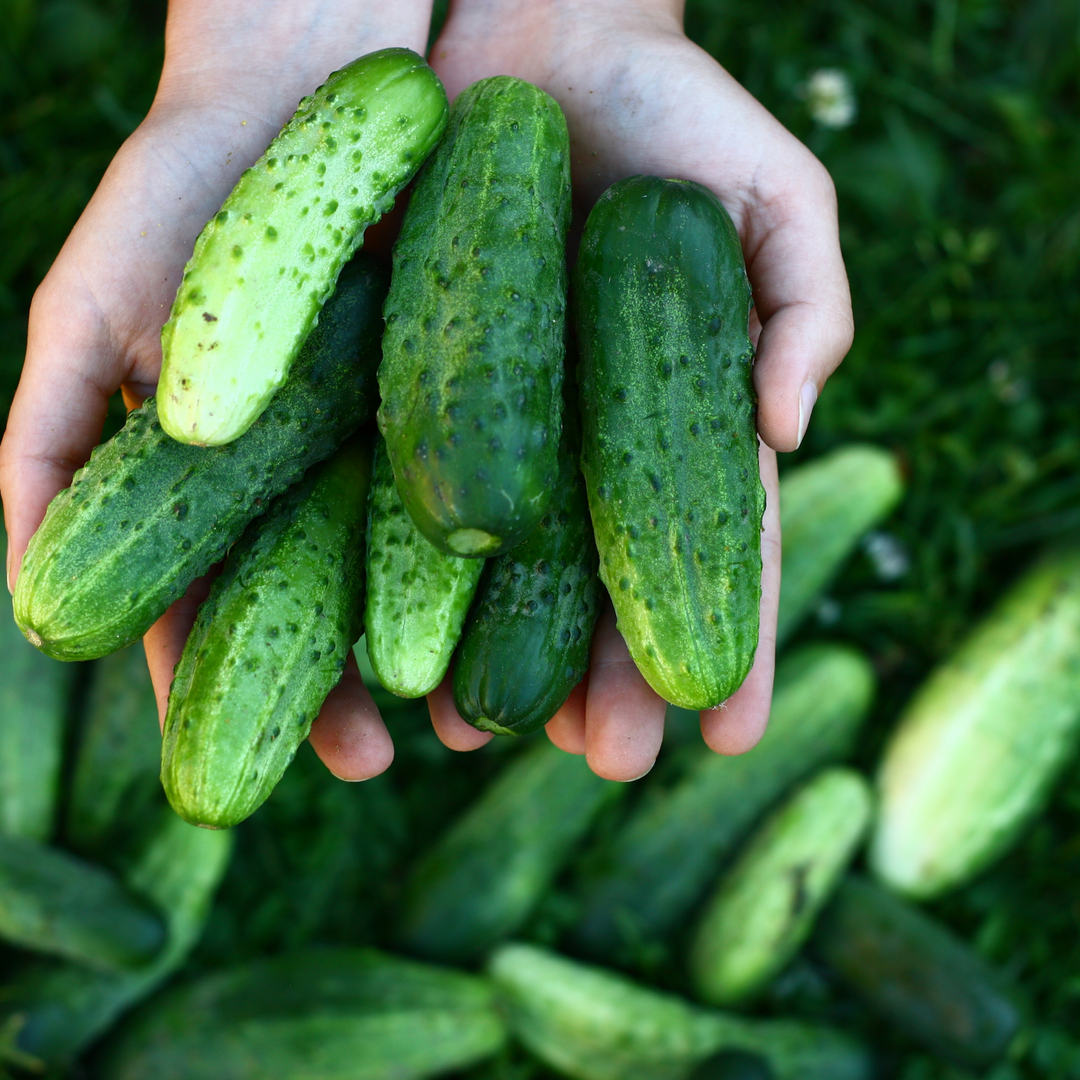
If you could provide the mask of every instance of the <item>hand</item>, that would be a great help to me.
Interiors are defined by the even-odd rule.
[[[430,58],[452,98],[473,81],[492,75],[511,74],[543,87],[561,103],[569,124],[577,221],[610,184],[630,174],[655,174],[694,180],[711,188],[728,209],[740,234],[755,299],[750,331],[758,350],[755,368],[761,472],[768,499],[762,541],[763,569],[759,644],[754,667],[739,691],[722,708],[701,713],[702,737],[718,753],[739,753],[752,748],[766,728],[771,696],[779,579],[780,543],[775,451],[793,451],[801,441],[819,391],[850,347],[853,330],[849,290],[839,247],[835,192],[825,168],[725,71],[683,35],[679,0],[537,0],[527,5],[508,0],[457,0]],[[662,740],[666,704],[647,686],[630,659],[609,611],[598,624],[588,676],[547,728],[552,741],[567,751],[586,754],[592,770],[611,779],[632,780],[651,769]],[[444,685],[429,701],[437,732],[448,746],[466,750],[487,740],[458,717]]]
[[[109,397],[121,386],[129,406],[154,392],[160,365],[160,332],[198,232],[219,207],[244,168],[251,164],[292,114],[301,96],[314,90],[331,71],[365,53],[393,44],[424,50],[430,18],[431,0],[403,0],[395,4],[324,4],[301,0],[219,0],[215,3],[172,0],[166,32],[166,61],[157,95],[147,118],[122,147],[34,298],[31,310],[26,361],[0,450],[0,481],[9,541],[7,576],[12,589],[25,548],[52,497],[68,483],[99,440]],[[382,772],[393,758],[391,741],[353,664],[327,702],[311,734],[313,745],[335,775],[356,780]],[[162,715],[174,668],[206,587],[200,582],[153,627],[144,640]]]

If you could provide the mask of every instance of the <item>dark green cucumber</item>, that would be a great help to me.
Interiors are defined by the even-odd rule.
[[[574,274],[576,325],[581,357],[579,372],[584,433],[581,459],[600,559],[600,571],[632,658],[653,689],[669,702],[696,711],[717,706],[739,687],[752,664],[757,642],[761,571],[760,538],[765,495],[760,483],[748,319],[751,298],[738,235],[724,208],[709,190],[690,182],[639,176],[620,181],[602,195],[588,217]]]
[[[392,207],[397,192],[410,180],[446,127],[447,100],[439,79],[419,55],[403,47],[369,53],[331,75],[325,84],[300,102],[297,112],[253,167],[246,170],[221,208],[199,236],[162,335],[163,360],[158,392],[161,427],[185,444],[222,445],[244,433],[284,382],[342,267],[360,243],[366,227]]]
[[[19,837],[0,837],[0,937],[23,946],[70,959],[84,965],[107,971],[136,967],[149,961],[164,943],[164,929],[159,919],[125,890],[118,879],[102,868],[56,848]]]
[[[693,1005],[681,998],[635,983],[616,972],[588,966],[528,944],[512,943],[497,948],[486,967],[496,985],[510,1030],[531,1052],[562,1075],[579,1080],[685,1080],[694,1068],[721,1051],[741,1051],[763,1057],[778,1080],[869,1080],[869,1055],[853,1040],[836,1030],[816,1024],[781,1020],[754,1020]]]
[[[64,1066],[112,1025],[118,1016],[150,993],[182,963],[201,935],[214,893],[226,869],[232,849],[232,834],[193,828],[164,806],[156,815],[151,838],[124,877],[124,884],[163,915],[167,930],[166,944],[153,961],[131,972],[104,972],[69,963],[38,958],[6,983],[0,1004],[0,1021],[18,1053],[43,1065]]]
[[[448,555],[434,546],[417,529],[400,498],[384,441],[379,437],[375,450],[367,529],[365,628],[367,656],[381,685],[393,693],[406,698],[419,698],[437,687],[447,671],[485,562]]]
[[[527,735],[550,720],[585,674],[599,606],[598,558],[589,518],[585,487],[576,459],[576,439],[571,443],[564,438],[560,449],[559,472],[548,509],[528,538],[509,552],[490,560],[454,658],[453,695],[459,714],[474,727],[500,734]],[[577,426],[568,420],[567,429]]]
[[[135,644],[95,663],[66,806],[65,841],[80,854],[113,866],[131,847],[148,818],[153,822],[152,808],[163,801],[160,780],[161,739],[156,698],[141,644]]]
[[[108,1049],[100,1077],[109,1080],[300,1080],[416,1080],[465,1068],[499,1051],[505,1040],[505,1026],[494,1007],[492,987],[482,978],[394,957],[368,949],[327,949],[288,953],[212,974],[174,990],[147,1007]]]
[[[420,531],[441,550],[463,556],[491,556],[521,542],[541,519],[557,473],[566,296],[565,242],[570,213],[569,143],[565,120],[557,103],[540,89],[506,75],[480,81],[462,92],[453,104],[446,135],[417,180],[394,252],[393,279],[386,309],[379,418],[404,504]]]
[[[584,913],[574,933],[575,945],[588,954],[633,963],[635,946],[643,940],[652,944],[678,928],[717,876],[725,858],[763,812],[797,780],[820,766],[845,756],[872,701],[875,678],[868,660],[850,647],[817,643],[787,655],[778,666],[770,722],[762,741],[750,752],[734,757],[717,755],[702,746],[695,747],[686,769],[670,787],[646,786],[644,798],[618,832],[592,860],[594,869],[580,882]]]
[[[59,788],[65,717],[69,703],[75,671],[52,661],[30,646],[6,612],[0,619],[0,835],[13,835],[41,841],[47,840],[52,832]],[[0,524],[0,542],[7,539]]]
[[[627,786],[598,778],[588,767],[583,757],[564,753],[544,739],[511,762],[414,867],[405,892],[397,935],[400,946],[427,958],[453,963],[470,962],[521,927],[603,805],[623,795]]]
[[[197,576],[219,561],[250,520],[265,511],[272,499],[298,480],[311,465],[325,458],[370,416],[374,401],[381,305],[388,281],[384,268],[362,255],[342,273],[337,291],[324,309],[320,323],[309,337],[288,381],[271,406],[240,440],[211,450],[178,443],[161,431],[153,398],[131,414],[123,430],[96,450],[70,486],[54,498],[27,551],[15,590],[14,611],[21,630],[36,646],[57,659],[76,660],[103,656],[136,641]]]
[[[363,535],[371,462],[368,440],[352,439],[276,502],[235,545],[199,612],[174,675],[164,727],[161,779],[172,807],[191,824],[225,828],[242,821],[264,802],[292,760],[329,692],[341,678],[350,649],[362,632],[364,565]]]
[[[982,1071],[1003,1057],[1019,1028],[1020,1015],[1002,978],[952,931],[895,894],[863,878],[852,875],[845,880],[822,917],[812,942],[816,954],[880,1015],[929,1050],[961,1066]]]

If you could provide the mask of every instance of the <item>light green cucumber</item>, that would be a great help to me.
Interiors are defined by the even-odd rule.
[[[415,865],[404,893],[396,939],[403,948],[430,959],[459,963],[472,961],[520,928],[585,833],[603,805],[622,796],[627,787],[595,776],[581,756],[566,754],[544,739],[510,762],[480,796]]]
[[[950,657],[934,670],[906,706],[884,750],[877,778],[879,812],[870,847],[870,862],[875,875],[895,890],[919,898],[933,898],[968,882],[1006,850],[1042,808],[1052,784],[1072,761],[1080,729],[1080,544],[1052,550],[1028,569]]]
[[[15,590],[14,609],[19,628],[39,649],[60,660],[80,660],[104,656],[138,640],[199,575],[221,560],[248,523],[266,510],[273,498],[300,479],[311,465],[326,458],[371,415],[387,273],[382,265],[362,253],[345,268],[315,330],[309,336],[287,383],[269,408],[241,439],[224,447],[206,449],[177,442],[162,432],[153,398],[131,413],[123,429],[95,451],[67,488],[53,499],[27,550]]]
[[[0,616],[0,835],[19,836],[45,842],[52,834],[58,796],[65,721],[76,671],[51,660],[31,647],[7,613]],[[0,524],[0,543],[7,539]]]
[[[739,237],[724,207],[708,189],[691,182],[636,175],[616,183],[599,198],[587,220],[574,273],[575,319],[581,358],[579,369],[583,439],[581,461],[600,560],[600,575],[612,599],[620,630],[638,670],[662,699],[684,708],[700,710],[718,706],[739,687],[751,667],[757,644],[761,578],[761,530],[765,499],[759,475],[756,406],[751,370],[754,351],[747,332],[751,297]]]
[[[161,740],[157,704],[142,645],[138,643],[98,661],[94,666],[68,796],[65,818],[65,841],[84,856],[115,866],[119,857],[129,855],[134,838],[144,839],[141,832],[154,820],[153,807],[163,803],[160,777]]]
[[[853,769],[834,767],[820,772],[788,798],[753,835],[706,905],[689,948],[688,966],[699,998],[716,1006],[742,1005],[760,993],[794,956],[809,935],[819,913],[857,849],[869,823],[872,798],[868,782]]]
[[[164,942],[164,927],[152,911],[132,897],[117,878],[103,868],[56,848],[20,837],[0,837],[0,937],[24,947],[60,956],[103,971],[130,969],[150,961]]]
[[[193,828],[164,806],[155,817],[156,828],[136,861],[124,875],[125,885],[157,910],[165,920],[167,935],[165,945],[152,962],[130,972],[101,972],[71,963],[38,959],[5,983],[0,1009],[0,1024],[13,1041],[13,1049],[24,1061],[35,1060],[39,1066],[65,1066],[112,1025],[121,1014],[150,993],[180,966],[200,937],[212,899],[227,866],[232,849],[232,834]]]
[[[617,833],[591,858],[592,867],[579,883],[583,911],[573,938],[578,949],[598,957],[631,963],[637,942],[654,942],[676,931],[716,878],[724,860],[763,812],[802,776],[847,754],[874,695],[875,678],[869,661],[853,648],[832,644],[814,644],[791,653],[778,664],[770,723],[760,743],[748,753],[732,757],[718,755],[698,744],[687,756],[688,766],[670,786],[647,784],[643,798]]]
[[[350,649],[362,631],[363,581],[363,532],[371,465],[369,440],[352,439],[284,496],[237,543],[199,612],[176,670],[165,721],[160,777],[172,807],[190,823],[224,829],[243,820],[264,802],[295,755],[325,699],[341,677]]]
[[[492,987],[482,978],[390,956],[370,949],[337,948],[288,953],[212,974],[174,990],[145,1008],[110,1047],[99,1075],[102,1080],[343,1080],[416,1080],[466,1068],[499,1051],[505,1040],[505,1026],[494,1007]]]
[[[389,48],[362,57],[331,75],[313,95],[302,100],[296,113],[255,164],[245,171],[230,195],[199,236],[162,335],[163,359],[157,397],[162,428],[182,442],[211,446],[231,442],[246,431],[285,381],[301,346],[333,289],[339,271],[360,243],[366,227],[385,213],[443,133],[448,106],[441,82],[420,56],[405,48]]]
[[[500,554],[523,540],[542,518],[557,473],[567,280],[565,250],[570,213],[569,138],[558,102],[536,87],[505,75],[474,83],[455,99],[445,137],[417,179],[395,248],[379,382],[382,396],[379,418],[403,502],[418,528],[433,544],[450,554],[480,558]]]
[[[889,515],[903,496],[904,482],[895,455],[872,444],[852,443],[786,471],[780,481],[779,495],[783,549],[777,636],[779,645],[790,635],[854,549],[860,538]]]
[[[864,1080],[870,1076],[870,1063],[864,1050],[846,1035],[819,1025],[787,1020],[754,1021],[692,1005],[683,999],[638,984],[614,972],[585,965],[530,945],[513,943],[497,948],[486,968],[497,986],[510,1030],[530,1051],[561,1074],[579,1080],[686,1080],[697,1066],[722,1050],[739,1050],[764,1057],[778,1080]]]
[[[480,578],[485,562],[445,554],[426,539],[408,515],[398,492],[384,442],[380,436],[376,445],[367,523],[365,627],[367,654],[381,686],[404,698],[418,698],[433,690],[445,675]]]

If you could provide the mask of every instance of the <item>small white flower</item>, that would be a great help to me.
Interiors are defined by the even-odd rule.
[[[863,541],[863,547],[872,564],[879,579],[883,581],[894,581],[904,576],[910,567],[910,557],[904,543],[890,533],[878,531],[867,534]]]
[[[856,113],[856,102],[850,80],[844,72],[838,69],[819,69],[811,74],[809,78],[800,88],[800,95],[806,99],[811,116],[815,122],[825,127],[837,129],[851,125]]]

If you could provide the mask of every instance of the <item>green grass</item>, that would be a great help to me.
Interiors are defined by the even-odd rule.
[[[886,529],[910,559],[906,574],[883,582],[866,553],[856,557],[802,637],[846,637],[870,648],[884,689],[859,759],[868,767],[902,704],[932,665],[949,651],[1044,542],[1080,529],[1080,374],[1075,343],[1080,313],[1080,11],[1060,0],[895,0],[758,3],[742,0],[689,0],[687,28],[827,164],[838,186],[844,251],[853,287],[857,330],[854,348],[817,406],[806,444],[785,466],[855,437],[874,440],[898,452],[908,475],[909,495]],[[118,0],[6,0],[0,70],[0,406],[5,413],[21,364],[29,299],[113,154],[150,104],[162,53],[163,4]],[[301,759],[280,792],[241,834],[241,847],[197,962],[203,966],[307,940],[378,941],[396,879],[428,828],[462,803],[496,765],[499,751],[463,757],[443,751],[407,710],[398,720],[401,748],[391,776],[358,788],[327,784],[321,769]],[[1030,1016],[1027,1032],[992,1080],[1080,1077],[1080,781],[1069,777],[1042,819],[1007,860],[935,909],[1016,982]],[[850,78],[858,108],[854,123],[836,131],[815,123],[800,89],[814,70],[838,68]],[[885,1075],[908,1080],[939,1080],[958,1075],[894,1037],[875,1034]],[[829,1012],[848,1006],[807,967],[794,971],[773,1003]],[[476,1076],[526,1079],[543,1073],[517,1053]],[[844,1013],[871,1033],[870,1019],[851,1009]]]

